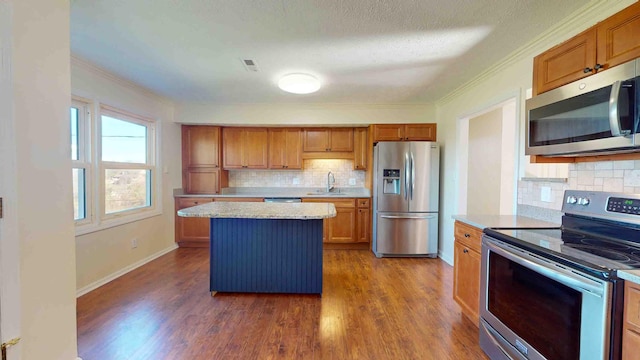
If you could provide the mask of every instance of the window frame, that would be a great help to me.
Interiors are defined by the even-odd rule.
[[[85,116],[82,122],[83,129],[78,131],[78,147],[83,149],[78,153],[79,161],[72,160],[72,169],[81,165],[85,172],[85,207],[87,215],[85,219],[75,221],[75,232],[77,236],[86,234],[157,216],[162,215],[162,180],[160,154],[161,122],[149,116],[135,114],[137,110],[131,111],[108,105],[99,101],[73,95],[71,107],[85,106]],[[148,179],[151,183],[148,189],[150,205],[143,207],[107,214],[105,212],[105,169],[121,168],[124,163],[110,162],[102,162],[102,148],[101,135],[103,114],[120,120],[127,121],[147,127],[147,161],[143,164],[133,164],[130,168],[150,170],[152,175]],[[69,152],[70,158],[73,153]]]
[[[101,219],[105,222],[133,217],[143,214],[151,213],[155,212],[157,205],[160,191],[158,191],[159,178],[158,174],[157,165],[158,161],[156,153],[158,139],[155,120],[135,114],[104,104],[100,104],[98,120],[96,126],[98,174],[98,186],[100,197],[100,205],[99,212]],[[102,161],[102,116],[108,116],[119,120],[128,122],[145,127],[147,131],[146,140],[146,163],[131,163],[108,161]],[[114,169],[135,170],[142,169],[150,171],[148,190],[149,205],[106,214],[105,184],[106,178],[105,174],[107,169]]]
[[[80,226],[93,223],[95,214],[94,210],[93,185],[93,165],[92,156],[93,150],[91,146],[92,120],[92,102],[87,99],[75,96],[72,96],[71,107],[78,109],[77,147],[77,160],[72,160],[72,169],[82,169],[84,172],[84,197],[85,217],[77,220],[74,218],[75,225]]]

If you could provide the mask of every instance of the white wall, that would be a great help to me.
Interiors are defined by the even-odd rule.
[[[175,121],[179,123],[194,124],[251,125],[286,125],[290,126],[303,125],[349,125],[383,123],[421,123],[436,122],[435,113],[435,106],[431,104],[254,104],[220,105],[196,103],[181,103],[176,105]]]
[[[158,148],[160,152],[160,165],[162,188],[161,197],[163,210],[161,215],[87,234],[76,237],[76,252],[77,290],[82,294],[125,272],[130,270],[150,259],[175,248],[174,237],[174,213],[173,188],[181,188],[181,161],[180,126],[174,122],[173,115],[174,108],[171,102],[129,82],[119,78],[79,59],[74,58],[71,67],[71,80],[72,94],[134,113],[156,119],[161,138]],[[138,238],[138,247],[132,250],[130,241],[134,238]]]
[[[4,209],[15,214],[20,252],[21,341],[19,357],[26,360],[52,359],[73,360],[77,356],[75,290],[75,255],[69,131],[70,75],[69,64],[70,50],[69,31],[70,13],[68,1],[26,0],[8,0],[13,9],[13,31],[12,62],[16,163],[16,176],[18,180],[12,196],[16,199],[15,208]],[[1,239],[9,242],[15,239]]]
[[[458,196],[457,192],[459,180],[456,170],[460,155],[456,153],[457,141],[457,120],[510,98],[515,94],[520,94],[518,114],[520,123],[520,148],[518,172],[524,174],[522,168],[527,160],[524,156],[524,96],[532,84],[533,57],[545,50],[565,40],[635,2],[630,0],[622,1],[592,1],[587,6],[573,14],[548,31],[483,73],[448,96],[436,103],[436,115],[438,126],[438,139],[442,144],[443,170],[441,174],[441,224],[439,252],[442,258],[449,263],[453,263],[453,221],[451,216],[458,213]]]

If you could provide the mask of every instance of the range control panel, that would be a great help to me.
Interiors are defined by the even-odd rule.
[[[610,197],[607,203],[607,211],[612,212],[627,214],[640,215],[640,200],[636,199],[632,199],[616,197]]]
[[[574,190],[566,190],[562,207],[562,211],[565,215],[570,214],[617,221],[640,225],[640,194],[622,193],[614,193],[594,191]]]

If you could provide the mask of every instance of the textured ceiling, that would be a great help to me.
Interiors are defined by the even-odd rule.
[[[71,4],[71,49],[74,54],[114,73],[177,101],[200,101],[222,103],[416,103],[436,101],[585,4],[588,0],[257,0],[74,0]],[[276,85],[278,77],[289,72],[308,72],[320,78],[324,85],[318,93],[306,95],[293,95],[282,92]],[[253,59],[259,67],[259,72],[247,71],[240,59]]]

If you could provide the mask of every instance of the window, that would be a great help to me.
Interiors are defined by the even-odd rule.
[[[73,191],[74,217],[77,226],[75,234],[82,234],[156,215],[160,209],[155,203],[159,203],[159,181],[156,169],[156,121],[102,104],[96,107],[98,116],[91,117],[92,105],[91,101],[73,97],[70,113],[70,127]]]
[[[71,146],[73,189],[74,220],[79,224],[86,223],[91,221],[91,199],[89,182],[91,178],[91,166],[90,137],[89,139],[91,125],[90,118],[90,104],[82,100],[73,98],[70,110]]]
[[[151,120],[108,107],[103,105],[100,109],[100,167],[102,190],[101,194],[102,206],[102,215],[106,218],[153,209],[153,191],[156,176],[155,159],[155,122]]]

